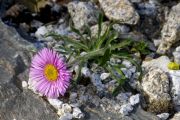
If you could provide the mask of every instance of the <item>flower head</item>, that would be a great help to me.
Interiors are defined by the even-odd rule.
[[[30,79],[31,80],[35,82],[34,86],[37,91],[46,96],[51,98],[55,98],[59,97],[60,93],[63,96],[70,83],[71,75],[70,71],[68,71],[66,63],[65,63],[59,55],[59,54],[52,50],[53,49],[44,48],[36,54],[32,60],[32,62],[29,75]]]

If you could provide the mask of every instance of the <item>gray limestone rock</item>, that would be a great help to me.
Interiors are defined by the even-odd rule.
[[[148,104],[148,109],[149,111],[157,113],[162,112],[168,112],[170,105],[170,99],[171,101],[170,93],[169,80],[167,74],[165,72],[158,68],[149,68],[148,72],[144,75],[142,80],[141,83],[142,90],[145,97],[146,101]]]
[[[26,72],[30,62],[30,52],[29,48],[32,48],[33,46],[32,44],[26,41],[20,37],[14,28],[9,27],[5,25],[0,21],[0,57],[0,71],[1,75],[0,76],[0,119],[3,120],[11,120],[15,119],[20,120],[24,119],[25,120],[36,120],[34,119],[43,120],[52,120],[50,119],[56,120],[59,118],[58,117],[54,112],[50,105],[41,98],[40,98],[32,93],[26,89],[22,89],[22,81],[27,81],[28,79],[27,75],[28,73]]]
[[[68,7],[68,10],[72,18],[74,25],[77,29],[81,29],[86,25],[91,25],[89,26],[93,25],[97,23],[98,16],[99,14],[99,10],[90,2],[83,2],[73,1],[75,2],[70,2],[67,7]]]
[[[147,70],[152,67],[156,67],[159,68],[165,72],[168,72],[169,70],[167,66],[170,61],[170,59],[166,56],[161,56],[161,57],[148,61],[143,61],[142,65],[143,69],[144,67],[146,71]]]
[[[171,87],[172,85],[171,90],[171,94],[174,105],[174,107],[176,111],[180,111],[180,70],[172,70],[169,72],[171,79]]]
[[[99,0],[100,5],[102,8],[105,14],[110,20],[114,20],[120,22],[120,23],[124,23],[133,25],[138,23],[139,19],[139,16],[135,9],[134,9],[132,4],[127,0]]]
[[[179,20],[180,16],[180,3],[176,5],[172,7],[172,8],[167,19],[167,22],[165,23],[161,32],[162,42],[161,42],[159,47],[157,51],[158,53],[162,53],[163,54],[167,52],[171,47],[173,45],[180,40],[179,37],[180,39],[180,18]]]

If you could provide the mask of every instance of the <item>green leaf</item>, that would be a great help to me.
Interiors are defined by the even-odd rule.
[[[92,59],[98,56],[99,58],[99,56],[103,56],[107,48],[103,48],[101,49],[96,50],[89,52],[87,52],[87,54],[83,56],[79,56],[75,58],[75,60],[68,64],[70,65],[70,66],[77,63],[89,60],[90,59]]]
[[[109,38],[108,39],[105,46],[106,46],[106,47],[110,45],[112,41],[118,38],[118,33],[114,31],[113,31]]]
[[[100,63],[98,63],[102,66],[105,65],[108,60],[109,60],[111,56],[111,51],[109,47],[105,52],[103,57],[100,58]]]
[[[102,28],[103,18],[103,14],[101,13],[99,14],[98,23],[98,39],[99,39],[101,34]]]
[[[123,48],[128,46],[131,45],[132,41],[133,40],[125,40],[117,44],[113,44],[111,49],[114,50],[118,48]]]
[[[117,96],[119,93],[119,91],[123,88],[121,87],[123,86],[119,85],[113,90],[112,94],[113,96]]]
[[[85,25],[85,34],[86,32],[88,36],[91,40],[92,36],[92,35],[90,27],[87,25]]]
[[[108,66],[106,68],[110,73],[113,79],[115,79],[117,81],[119,85],[123,85],[124,83],[127,79],[122,71],[116,66],[110,66],[112,67]],[[116,76],[114,72],[116,72],[120,75],[120,79],[118,76]]]
[[[109,26],[108,26],[104,34],[96,40],[96,42],[95,49],[99,49],[104,41],[106,40],[109,34],[110,28]]]
[[[72,51],[69,55],[69,56],[66,61],[67,64],[73,55],[73,52]]]

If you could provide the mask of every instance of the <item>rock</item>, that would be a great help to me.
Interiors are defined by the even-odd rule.
[[[169,113],[163,113],[156,115],[162,120],[167,120],[169,117]]]
[[[65,103],[63,104],[62,105],[62,109],[64,112],[65,113],[71,113],[72,112],[72,108],[69,104]]]
[[[129,69],[128,71],[128,68],[121,68],[122,71],[126,77],[130,79],[132,75],[132,73]]]
[[[146,2],[142,2],[138,4],[137,5],[137,10],[140,15],[145,15],[152,16],[157,14],[157,7],[156,3],[151,0],[150,0]]]
[[[91,76],[91,80],[94,86],[96,86],[96,87],[98,91],[102,91],[104,88],[104,86],[101,81],[100,76],[99,74],[93,73]]]
[[[40,40],[52,41],[52,37],[46,37],[44,36],[53,30],[52,26],[47,27],[43,26],[39,27],[35,33],[35,35],[39,41]]]
[[[96,24],[97,22],[98,17],[99,13],[99,10],[90,2],[83,2],[73,1],[75,2],[71,2],[67,5],[68,9],[69,12],[73,21],[75,28],[80,29],[81,29],[86,25],[87,25],[91,26]]]
[[[139,103],[140,101],[140,94],[136,94],[136,95],[131,96],[129,100],[131,105],[133,106]]]
[[[113,27],[113,29],[117,31],[117,32],[121,34],[126,33],[128,33],[130,30],[130,28],[126,25],[114,24]]]
[[[33,44],[30,43],[20,37],[14,28],[6,26],[0,20],[0,39],[1,37],[0,44],[0,74],[1,72],[0,79],[0,119],[5,120],[11,120],[15,119],[20,120],[24,119],[27,120],[41,119],[46,120],[56,120],[59,118],[58,117],[54,112],[50,105],[41,98],[26,89],[22,89],[22,82],[28,80],[28,76],[26,70],[27,70],[27,66],[29,66],[31,54],[32,54],[29,48],[34,48]],[[20,76],[24,76],[24,78],[20,80]]]
[[[98,37],[98,24],[97,24],[95,25],[94,25],[90,28],[92,36],[93,37]],[[102,26],[101,30],[101,34],[100,35],[102,36],[104,34],[110,23],[108,22],[103,22],[101,26]]]
[[[105,84],[106,89],[110,92],[112,93],[115,88],[119,86],[118,85],[117,80],[113,80],[109,81],[109,82]]]
[[[121,63],[127,68],[128,68],[132,67],[132,63],[130,61],[126,60],[125,60]]]
[[[119,102],[123,103],[123,104],[128,102],[129,98],[130,97],[132,93],[126,92],[128,93],[119,93],[116,97],[116,98]]]
[[[174,59],[175,62],[179,64],[180,64],[180,46],[178,46],[173,53]]]
[[[179,112],[175,114],[172,119],[169,120],[179,120],[180,116],[180,112]]]
[[[169,70],[167,66],[169,62],[170,64],[170,59],[166,56],[161,56],[161,57],[148,61],[143,61],[142,66],[143,67],[148,70],[150,67],[155,67],[159,68],[165,72],[168,72]]]
[[[84,67],[81,69],[81,73],[86,77],[90,77],[91,75],[90,69],[86,67]]]
[[[161,32],[162,41],[159,47],[158,48],[157,52],[163,54],[167,52],[173,44],[174,44],[179,41],[180,33],[180,18],[179,20],[180,16],[180,3],[176,5],[172,7],[172,8],[170,12],[166,23],[165,23]]]
[[[170,107],[170,102],[171,98],[169,94],[170,89],[169,84],[169,80],[167,74],[160,69],[158,68],[149,68],[148,72],[144,75],[142,80],[141,83],[142,90],[149,108],[148,109],[149,111],[157,113],[168,112],[168,111]]]
[[[76,118],[80,119],[84,118],[84,114],[82,112],[79,108],[75,107],[74,109],[73,107],[73,113],[72,113],[74,118]]]
[[[23,88],[27,88],[28,85],[26,81],[22,81],[22,86]]]
[[[172,70],[168,73],[170,73],[172,88],[171,89],[171,93],[175,109],[177,110],[175,111],[180,111],[180,70]]]
[[[75,101],[77,97],[77,93],[75,92],[71,92],[70,97],[69,96],[70,101]]]
[[[102,73],[100,76],[101,80],[103,80],[107,79],[110,75],[110,73]]]
[[[104,0],[99,0],[100,5],[102,8],[106,16],[111,20],[118,21],[120,23],[124,23],[133,25],[138,23],[139,19],[139,16],[135,9],[134,9],[132,4],[127,0],[118,0],[114,1]]]
[[[60,117],[59,120],[72,120],[73,119],[73,115],[69,113],[66,113]]]
[[[124,104],[126,105],[122,105],[120,111],[120,113],[124,115],[128,115],[133,109],[134,108],[130,105],[132,104]]]
[[[54,108],[59,109],[62,107],[63,102],[58,99],[54,99],[48,98],[49,103],[50,103]]]

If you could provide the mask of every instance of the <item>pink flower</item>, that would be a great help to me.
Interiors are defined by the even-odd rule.
[[[48,97],[52,98],[56,98],[60,96],[61,94],[63,97],[70,83],[71,75],[70,71],[67,69],[67,65],[66,64],[62,59],[57,52],[53,51],[52,49],[44,48],[36,54],[32,60],[32,62],[30,70],[30,75],[29,73],[30,80],[32,80],[37,84],[34,84],[35,89],[42,94]]]

